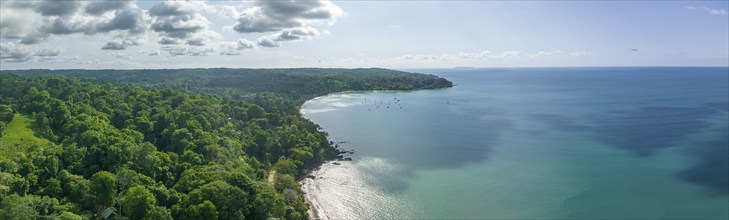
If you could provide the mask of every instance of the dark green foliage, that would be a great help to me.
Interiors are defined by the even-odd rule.
[[[147,190],[144,186],[138,185],[128,189],[122,198],[123,210],[123,214],[131,219],[141,219],[147,216],[148,213],[154,208],[156,204],[156,200],[152,193]],[[159,215],[159,213],[156,214]]]
[[[8,71],[13,73],[33,76],[48,75],[59,75],[94,78],[109,82],[149,85],[169,86],[207,92],[245,97],[251,94],[269,93],[297,100],[303,100],[330,93],[351,90],[405,90],[442,88],[451,87],[452,83],[445,79],[430,75],[419,74],[378,68],[352,69],[295,68],[289,69],[238,69],[215,68],[211,69],[142,70],[38,70]],[[278,100],[263,99],[253,103],[269,106]],[[180,96],[172,99],[174,108],[180,104],[184,98]],[[295,110],[297,105],[286,105],[279,109],[285,111]]]
[[[0,104],[0,137],[2,137],[5,129],[8,123],[13,119],[14,113],[12,109],[11,109],[9,105],[6,105]]]
[[[114,204],[114,197],[117,191],[116,188],[116,177],[112,174],[106,171],[101,171],[91,176],[91,191],[94,193],[96,204],[102,207],[112,207]]]
[[[3,198],[2,204],[0,204],[0,219],[13,220],[17,220],[34,219],[38,217],[38,212],[34,209],[30,203],[29,199],[20,196],[16,194],[13,194]]]
[[[2,122],[7,123],[11,121],[14,115],[14,113],[12,109],[11,109],[9,105],[0,104],[0,122]]]
[[[200,220],[218,220],[218,212],[216,206],[210,201],[205,201],[199,204],[189,206],[184,212],[182,216],[178,217],[181,219]]]
[[[252,203],[253,208],[253,215],[254,219],[266,219],[271,217],[276,218],[282,218],[285,214],[285,203],[283,198],[272,189],[268,188],[264,188],[255,195],[255,199]]]
[[[275,170],[279,173],[277,174],[283,174],[296,175],[298,170],[297,166],[292,160],[288,159],[282,159],[277,162],[273,168]]]
[[[212,202],[217,208],[218,214],[218,218],[225,220],[241,219],[248,215],[248,211],[251,207],[249,200],[249,195],[244,191],[223,181],[215,181],[202,186],[189,193],[186,203],[189,206],[200,204],[206,201]]]
[[[171,220],[173,219],[171,215],[169,210],[167,208],[159,206],[154,206],[147,212],[143,219],[146,220]]]
[[[79,216],[69,212],[74,207],[67,205],[63,205],[55,198],[48,197],[44,196],[30,195],[21,196],[16,194],[11,194],[10,196],[4,197],[0,203],[0,219],[9,220],[21,220],[44,219],[80,219]]]
[[[310,169],[335,156],[336,152],[317,125],[301,117],[298,110],[303,101],[316,96],[345,90],[442,88],[451,86],[450,82],[438,77],[380,69],[277,69],[261,70],[239,69],[190,69],[186,70],[106,70],[93,71],[75,70],[51,71],[43,70],[11,71],[22,75],[42,75],[57,74],[93,77],[116,84],[57,76],[29,77],[0,73],[0,134],[9,121],[24,122],[11,124],[24,136],[13,136],[14,143],[0,143],[0,164],[0,219],[89,219],[100,210],[107,207],[115,208],[120,219],[308,219],[306,202],[296,180],[303,170]],[[269,185],[267,174],[276,172],[274,182]]]

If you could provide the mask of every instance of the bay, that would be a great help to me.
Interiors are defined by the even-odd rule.
[[[322,127],[341,149],[353,150],[352,161],[329,162],[315,172],[316,179],[305,179],[303,188],[321,218],[335,219],[350,218],[463,218],[496,219],[553,218],[686,219],[729,218],[729,128],[729,69],[724,67],[606,67],[596,68],[430,69],[413,71],[438,75],[454,82],[456,86],[448,89],[401,92],[388,91],[339,93],[313,99],[302,106],[302,114]]]

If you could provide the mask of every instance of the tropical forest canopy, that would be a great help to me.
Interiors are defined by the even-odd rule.
[[[39,70],[3,71],[0,75],[0,219],[100,219],[105,210],[116,210],[110,218],[123,219],[308,219],[307,206],[297,181],[305,170],[313,168],[336,156],[337,152],[317,125],[301,117],[297,110],[304,100],[329,93],[350,90],[402,90],[444,88],[452,86],[451,82],[435,76],[380,69],[186,69],[182,70]]]

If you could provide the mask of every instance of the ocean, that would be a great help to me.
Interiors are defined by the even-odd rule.
[[[353,151],[350,161],[329,162],[314,172],[315,179],[305,179],[302,187],[320,218],[327,219],[379,219],[386,218],[409,219],[461,219],[466,218],[489,219],[562,218],[593,219],[729,219],[729,67],[607,67],[602,68],[498,68],[476,69],[430,69],[413,71],[441,76],[454,82],[454,88],[403,92],[385,91],[338,93],[310,100],[302,106],[302,114],[323,128],[340,149]]]

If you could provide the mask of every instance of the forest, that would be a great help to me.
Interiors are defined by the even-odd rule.
[[[309,170],[339,154],[319,126],[302,117],[298,108],[305,100],[325,94],[350,90],[405,90],[447,88],[452,86],[451,82],[436,76],[381,69],[184,69],[180,70],[29,70],[0,72],[0,219],[308,219],[308,208],[297,180]]]

